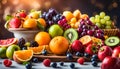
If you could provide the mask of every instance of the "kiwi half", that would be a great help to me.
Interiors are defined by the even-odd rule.
[[[68,39],[71,44],[73,41],[78,39],[78,34],[76,30],[72,28],[67,29],[64,33],[64,37]]]
[[[119,44],[120,42],[120,41],[119,37],[113,36],[110,37],[105,40],[105,44],[108,46],[115,46]]]

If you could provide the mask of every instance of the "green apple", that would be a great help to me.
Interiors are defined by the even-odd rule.
[[[7,58],[12,59],[13,59],[14,50],[15,51],[20,50],[20,47],[17,45],[12,45],[8,47],[6,51],[6,54]]]
[[[6,52],[7,48],[5,47],[1,47],[0,50],[0,57],[2,58],[6,58]]]
[[[63,30],[60,26],[55,24],[56,25],[52,25],[49,29],[49,34],[50,34],[52,38],[56,36],[61,36],[63,34]]]

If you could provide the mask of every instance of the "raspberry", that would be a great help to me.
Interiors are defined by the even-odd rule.
[[[51,62],[51,60],[50,59],[47,59],[43,60],[43,65],[47,67],[49,67]]]
[[[77,62],[80,64],[84,64],[85,59],[82,57],[80,58],[78,58]]]
[[[3,62],[3,63],[6,67],[10,67],[12,65],[12,61],[8,59],[5,59]]]

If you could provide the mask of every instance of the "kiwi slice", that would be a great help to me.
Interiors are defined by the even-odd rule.
[[[112,36],[110,37],[105,40],[105,44],[108,46],[115,46],[119,44],[120,42],[120,41],[119,37],[116,36]]]
[[[67,29],[64,33],[64,37],[68,39],[71,44],[73,41],[78,39],[78,34],[76,30],[72,28]]]

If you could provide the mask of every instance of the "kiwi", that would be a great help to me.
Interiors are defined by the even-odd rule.
[[[76,30],[72,28],[67,29],[64,33],[64,37],[68,39],[71,44],[73,41],[78,39],[78,34]]]
[[[119,37],[116,36],[112,36],[110,37],[105,40],[105,44],[108,46],[115,46],[119,44],[120,42],[120,41]]]

